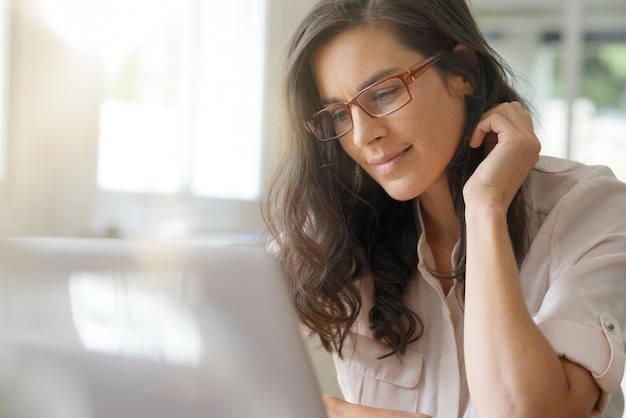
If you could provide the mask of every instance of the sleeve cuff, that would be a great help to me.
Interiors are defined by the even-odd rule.
[[[558,355],[580,365],[590,371],[596,382],[603,392],[598,407],[603,410],[612,393],[619,389],[624,372],[624,348],[620,325],[614,317],[609,314],[603,313],[597,318],[597,327],[585,325],[577,322],[565,320],[550,320],[537,324]]]

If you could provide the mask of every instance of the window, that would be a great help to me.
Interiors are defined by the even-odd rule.
[[[599,164],[609,166],[620,180],[626,181],[626,59],[626,34],[623,27],[623,19],[626,9],[622,6],[611,13],[586,10],[574,31],[564,16],[546,13],[543,17],[518,15],[485,16],[480,20],[490,42],[515,71],[521,81],[518,87],[523,96],[531,100],[537,119],[535,127],[542,144],[542,154],[568,158],[592,165]]]
[[[251,200],[258,198],[260,186],[264,53],[264,2],[256,0],[231,0],[223,2],[208,2],[200,0],[108,0],[103,2],[107,22],[103,26],[103,57],[106,75],[106,96],[101,108],[98,162],[98,184],[103,190],[139,193],[177,194],[217,198]]]
[[[566,153],[574,159],[591,164],[604,164],[610,166],[621,180],[626,181],[626,32],[592,32],[585,34],[581,54],[581,75],[577,98],[573,103],[570,142]],[[564,70],[565,63],[560,54],[561,38],[558,34],[545,34],[541,53],[550,58],[552,71],[550,75],[553,82],[549,97],[544,106],[547,114],[554,117],[547,119],[546,132],[554,138],[559,138],[562,143],[565,139],[563,129],[557,125],[557,121],[563,118],[563,110],[566,93]]]
[[[295,25],[310,7],[310,0],[230,0],[222,2],[202,0],[84,0],[0,1],[0,5],[10,4],[10,33],[11,67],[22,69],[11,74],[10,93],[6,103],[10,105],[8,181],[0,181],[1,214],[0,235],[36,235],[200,238],[204,239],[255,236],[263,227],[257,196],[272,168],[282,125],[278,85],[280,62],[286,43]],[[5,164],[6,149],[0,145],[0,166]],[[0,117],[4,116],[2,88],[0,76]],[[1,193],[10,182],[12,193]],[[0,52],[4,45],[0,27]]]

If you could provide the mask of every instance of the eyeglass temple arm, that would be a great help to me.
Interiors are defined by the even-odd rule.
[[[406,75],[404,79],[410,78],[411,82],[413,82],[418,78],[433,65],[437,61],[446,54],[454,49],[458,44],[455,45],[455,46],[448,49],[442,51],[426,59],[419,63],[413,68],[408,69]]]

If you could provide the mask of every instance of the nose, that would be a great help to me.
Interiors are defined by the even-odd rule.
[[[366,147],[373,141],[375,141],[383,137],[385,133],[384,125],[382,119],[371,116],[358,106],[351,107],[351,114],[353,126],[352,139],[356,146],[360,148]]]

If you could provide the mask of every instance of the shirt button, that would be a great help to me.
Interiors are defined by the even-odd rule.
[[[612,332],[614,329],[614,324],[611,322],[606,322],[605,325],[605,327],[607,330]]]

